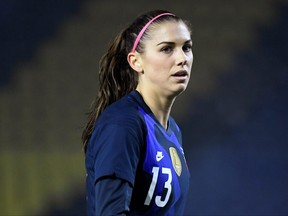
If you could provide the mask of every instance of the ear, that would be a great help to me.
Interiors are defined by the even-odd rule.
[[[139,73],[142,73],[143,71],[142,65],[141,62],[141,58],[139,54],[139,53],[134,52],[130,52],[127,56],[127,60],[132,69]]]

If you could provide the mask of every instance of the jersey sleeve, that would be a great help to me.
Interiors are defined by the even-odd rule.
[[[127,181],[120,179],[115,178],[114,176],[111,176],[107,178],[102,178],[98,180],[95,186],[95,196],[96,194],[95,201],[95,205],[96,215],[120,215],[124,216],[129,214],[130,210],[129,207],[131,199],[132,193],[132,187]]]
[[[101,178],[114,175],[118,178],[128,181],[133,186],[136,173],[137,166],[139,161],[141,150],[143,143],[143,135],[139,127],[133,127],[121,124],[116,124],[110,123],[97,128],[95,132],[94,136],[91,137],[93,146],[93,152],[95,153],[94,170],[95,173],[94,178],[94,184]]]

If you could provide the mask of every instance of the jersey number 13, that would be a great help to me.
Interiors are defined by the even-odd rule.
[[[162,199],[161,195],[160,197],[159,195],[155,196],[155,202],[158,207],[164,207],[167,203],[171,194],[172,188],[171,184],[172,180],[172,176],[171,169],[169,168],[162,167],[161,170],[161,174],[168,175],[168,178],[163,187],[167,189],[167,192],[164,198]],[[160,168],[158,167],[153,167],[152,171],[153,175],[151,184],[150,185],[148,193],[144,203],[146,205],[150,205],[155,189],[157,183],[160,170]]]

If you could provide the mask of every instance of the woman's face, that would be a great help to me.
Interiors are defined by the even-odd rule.
[[[145,88],[149,91],[157,92],[166,96],[176,96],[185,90],[189,81],[193,61],[192,46],[192,42],[190,34],[186,26],[183,22],[173,22],[164,22],[160,24],[154,24],[150,30],[149,35],[150,37],[144,41],[144,52],[140,56],[140,60],[143,72],[139,77],[139,81],[138,88],[142,89]]]

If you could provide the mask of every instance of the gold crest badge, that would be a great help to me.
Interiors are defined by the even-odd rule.
[[[181,162],[176,149],[174,147],[170,147],[169,149],[170,155],[174,169],[178,176],[180,176],[182,171],[182,167]]]

